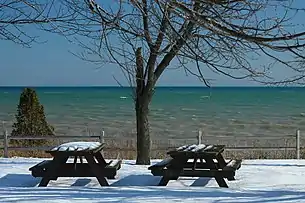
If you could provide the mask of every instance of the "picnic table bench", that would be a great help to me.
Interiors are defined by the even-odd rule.
[[[154,176],[163,176],[158,186],[166,186],[170,180],[176,180],[180,177],[214,177],[220,187],[228,187],[228,186],[224,179],[225,178],[229,180],[235,180],[235,171],[241,167],[241,160],[231,160],[227,162],[223,159],[222,152],[224,151],[225,145],[208,145],[200,144],[198,145],[185,145],[168,152],[169,157],[153,165],[148,168]]]
[[[106,178],[110,179],[114,179],[117,173],[121,166],[121,159],[113,160],[107,163],[103,157],[101,151],[105,145],[104,143],[96,142],[69,142],[58,146],[46,151],[53,156],[53,160],[46,160],[39,163],[29,169],[32,173],[32,177],[43,177],[39,185],[40,186],[47,186],[50,180],[56,180],[60,177],[96,177],[98,181],[101,186],[107,186],[109,185]],[[68,163],[69,156],[70,157],[74,158],[73,163]],[[82,159],[85,158],[86,162]],[[79,163],[77,160],[79,157]]]

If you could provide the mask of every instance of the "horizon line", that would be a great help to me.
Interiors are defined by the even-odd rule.
[[[46,86],[40,85],[0,85],[0,88],[27,88],[25,87],[32,88],[106,88],[131,88],[131,86],[124,86],[106,85],[79,85],[81,86],[73,85],[44,85]],[[233,88],[231,87],[238,88],[248,87],[259,88],[265,88],[276,87],[283,88],[287,87],[288,88],[295,87],[302,88],[302,86],[270,86],[272,85],[266,86],[260,85],[256,86],[252,85],[244,85],[240,86],[236,85],[216,85],[211,87],[194,85],[195,86],[191,86],[185,85],[187,86],[169,85],[158,85],[160,86],[155,86],[155,88],[220,88]]]

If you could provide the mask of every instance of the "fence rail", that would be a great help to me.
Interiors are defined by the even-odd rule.
[[[250,146],[247,144],[244,146],[234,144],[234,146],[226,145],[226,151],[241,151],[245,150],[262,151],[268,151],[275,150],[284,151],[286,150],[295,151],[295,158],[300,160],[300,150],[305,149],[304,145],[301,147],[301,138],[300,130],[296,130],[296,133],[293,135],[277,136],[252,137],[252,136],[247,137],[225,136],[203,136],[201,131],[198,131],[198,135],[196,137],[183,139],[184,138],[174,138],[167,140],[152,140],[152,144],[154,145],[153,150],[167,150],[168,148],[177,147],[182,144],[186,144],[186,140],[189,143],[205,143],[209,140],[213,139],[220,139],[229,140],[234,142],[234,140],[256,140],[271,141],[271,146]],[[53,146],[37,146],[23,147],[9,146],[9,140],[57,140],[58,142],[61,140],[94,140],[102,142],[110,143],[114,143],[116,141],[125,142],[129,146],[135,146],[135,140],[131,138],[121,137],[117,138],[111,137],[105,137],[104,131],[101,132],[100,135],[90,136],[24,136],[10,136],[5,129],[2,137],[0,134],[0,139],[3,143],[2,147],[0,145],[0,150],[3,149],[3,157],[8,157],[9,151],[10,150],[26,151],[31,150],[44,150],[49,149]],[[285,146],[279,145],[273,142],[277,140],[288,142],[287,140],[290,140],[289,144],[285,143]],[[121,148],[117,145],[110,146],[111,148],[120,150]],[[135,150],[131,148],[130,148],[129,150]],[[127,148],[122,150],[128,150]]]

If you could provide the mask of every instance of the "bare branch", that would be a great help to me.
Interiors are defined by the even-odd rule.
[[[296,82],[302,82],[305,71],[301,61],[304,61],[305,34],[304,25],[298,22],[305,12],[305,8],[296,5],[297,0],[198,0],[192,1],[170,0],[118,0],[112,3],[98,2],[91,0],[62,0],[63,3],[71,13],[78,13],[73,20],[69,22],[56,21],[55,23],[60,32],[66,36],[72,36],[78,39],[87,52],[87,58],[84,54],[84,59],[96,61],[105,61],[116,64],[129,75],[130,84],[138,84],[136,82],[141,76],[141,86],[146,85],[141,94],[149,94],[166,68],[170,67],[173,61],[178,62],[178,67],[184,68],[187,72],[199,78],[208,86],[210,85],[204,77],[205,69],[209,69],[216,73],[235,79],[251,79],[255,81],[261,81],[265,84],[279,84],[271,75],[278,65],[290,70],[293,79],[286,78],[287,83]],[[136,52],[140,46],[143,67],[140,75]]]
[[[54,27],[52,27],[52,23],[59,22],[63,23],[70,21],[73,17],[73,13],[67,13],[63,10],[61,10],[60,6],[53,0],[49,1],[43,0],[39,1],[33,0],[4,0],[0,2],[0,40],[8,40],[26,47],[30,47],[33,42],[37,42],[38,37],[30,34],[28,27],[30,25],[34,25],[40,29],[44,29],[44,26],[49,26],[49,29],[57,29]]]

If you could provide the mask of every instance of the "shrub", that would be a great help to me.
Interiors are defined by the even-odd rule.
[[[30,88],[25,88],[21,94],[19,102],[17,109],[17,113],[15,116],[16,120],[12,127],[13,127],[11,134],[11,136],[39,136],[54,135],[54,128],[47,123],[46,118],[44,112],[44,107],[40,103],[37,95],[35,90]],[[39,146],[44,145],[49,142],[46,140],[12,140],[9,142],[15,146]]]

